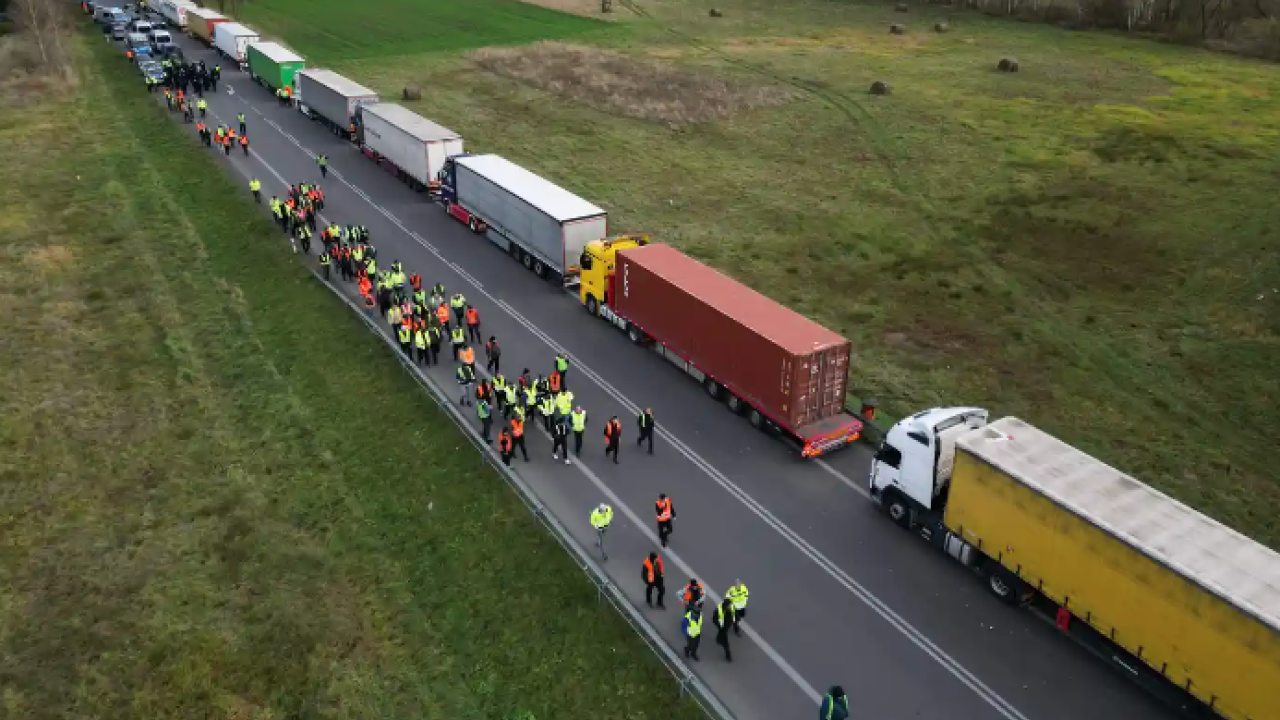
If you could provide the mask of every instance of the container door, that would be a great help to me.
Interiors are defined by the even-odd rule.
[[[806,358],[796,374],[797,387],[793,399],[796,426],[803,426],[838,414],[843,411],[845,390],[847,380],[848,346],[843,345],[817,352]]]

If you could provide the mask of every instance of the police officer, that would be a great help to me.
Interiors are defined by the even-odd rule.
[[[241,135],[247,134],[247,126],[246,117],[243,113],[239,113],[237,117],[239,126],[239,131]]]
[[[702,617],[700,608],[694,604],[686,608],[682,624],[683,633],[686,638],[686,645],[684,651],[685,657],[699,662],[697,654],[701,639]]]
[[[727,663],[732,661],[732,655],[730,647],[728,633],[734,622],[734,608],[731,600],[725,598],[717,607],[714,619],[715,624],[717,628],[716,643],[723,647]]]
[[[459,365],[456,371],[456,375],[458,383],[461,389],[460,405],[467,405],[471,403],[472,384],[475,382],[474,366],[464,363]],[[523,438],[521,432],[517,442],[523,450]]]
[[[490,404],[488,400],[484,398],[479,398],[476,403],[476,409],[477,415],[482,424],[482,436],[487,445],[490,441],[490,432],[492,424],[492,413]]]
[[[464,296],[460,293],[455,293],[450,300],[449,304],[452,309],[456,323],[459,327],[463,325],[466,306],[466,301]]]
[[[327,249],[321,251],[319,258],[319,263],[323,272],[323,277],[327,282],[330,278],[330,273],[331,257]]]
[[[414,326],[413,337],[414,346],[417,356],[417,360],[418,364],[423,364],[427,361],[428,352],[427,333],[429,332],[423,325],[419,324]],[[486,433],[486,440],[488,439]]]
[[[567,447],[568,427],[563,423],[557,422],[552,425],[550,429],[553,441],[553,459],[560,459],[560,453],[563,452],[564,456],[564,463],[567,465],[571,464]]]
[[[651,409],[645,408],[643,412],[638,415],[637,420],[639,435],[637,441],[637,447],[648,440],[648,453],[653,455],[653,436],[655,425],[653,415]]]
[[[847,695],[840,685],[832,686],[821,702],[819,720],[847,720],[849,716],[849,708]]]
[[[466,341],[465,337],[465,333],[462,326],[454,327],[450,332],[450,336],[453,352],[453,357],[455,361],[459,359],[459,352]]]
[[[261,182],[256,178],[254,178],[249,181],[249,187],[254,197],[255,201],[259,204],[261,203]]]
[[[732,601],[734,609],[733,624],[734,635],[741,636],[740,623],[745,617],[747,609],[748,597],[748,589],[740,579],[736,579],[734,584],[726,591],[726,598]]]
[[[555,415],[554,401],[549,394],[541,394],[537,404],[538,412],[543,421],[544,427],[548,432],[553,432],[553,426],[565,426],[564,422],[553,422]],[[567,462],[568,457],[567,446],[567,435],[568,431],[566,427],[565,431],[566,447],[565,457]]]
[[[556,354],[555,363],[555,370],[559,373],[561,385],[567,389],[567,373],[569,369],[569,364],[566,355],[562,352]]]

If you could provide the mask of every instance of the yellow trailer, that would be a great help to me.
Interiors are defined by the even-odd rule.
[[[1233,720],[1280,720],[1280,554],[1016,418],[1005,418],[958,436],[943,524],[984,556],[973,559],[997,580],[1017,586],[1019,596],[1030,602],[1048,601],[1058,628],[1085,641],[1147,683],[1161,680],[1221,716]]]

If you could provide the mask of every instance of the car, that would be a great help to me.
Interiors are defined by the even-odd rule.
[[[126,45],[135,55],[143,53],[150,54],[152,51],[149,40],[146,35],[139,33],[128,33],[126,41]]]
[[[163,68],[158,62],[150,61],[140,65],[140,69],[144,79],[153,81],[157,83],[162,83],[165,77],[165,73]]]
[[[151,46],[156,54],[163,55],[168,55],[172,49],[177,48],[168,30],[153,30],[148,37]]]
[[[112,40],[119,41],[124,41],[127,37],[127,28],[123,23],[111,25],[109,33]]]
[[[148,52],[134,53],[133,62],[137,65],[141,65],[148,62],[158,62],[155,56]]]

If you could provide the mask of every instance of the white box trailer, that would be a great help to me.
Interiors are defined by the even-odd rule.
[[[378,103],[380,98],[376,92],[329,70],[309,68],[297,71],[295,78],[296,97],[299,111],[329,127],[334,133],[351,140],[356,140],[357,111],[362,106]]]
[[[161,0],[159,7],[159,12],[172,24],[174,28],[181,29],[187,27],[187,14],[189,10],[199,7],[193,3],[186,0]]]
[[[552,277],[567,286],[578,284],[579,258],[588,242],[607,237],[607,211],[497,155],[463,155],[448,159],[441,177],[441,192],[447,211],[476,230],[484,228],[489,239],[541,277]]]
[[[401,180],[418,190],[433,188],[437,183],[437,177],[448,157],[463,154],[463,140],[460,135],[427,119],[400,105],[392,103],[379,103],[360,107],[358,128],[360,132],[362,151],[377,162],[394,168]]]
[[[247,62],[247,48],[250,43],[258,42],[260,38],[258,32],[237,22],[227,22],[217,24],[214,29],[214,48],[225,57],[237,63],[243,68]]]

